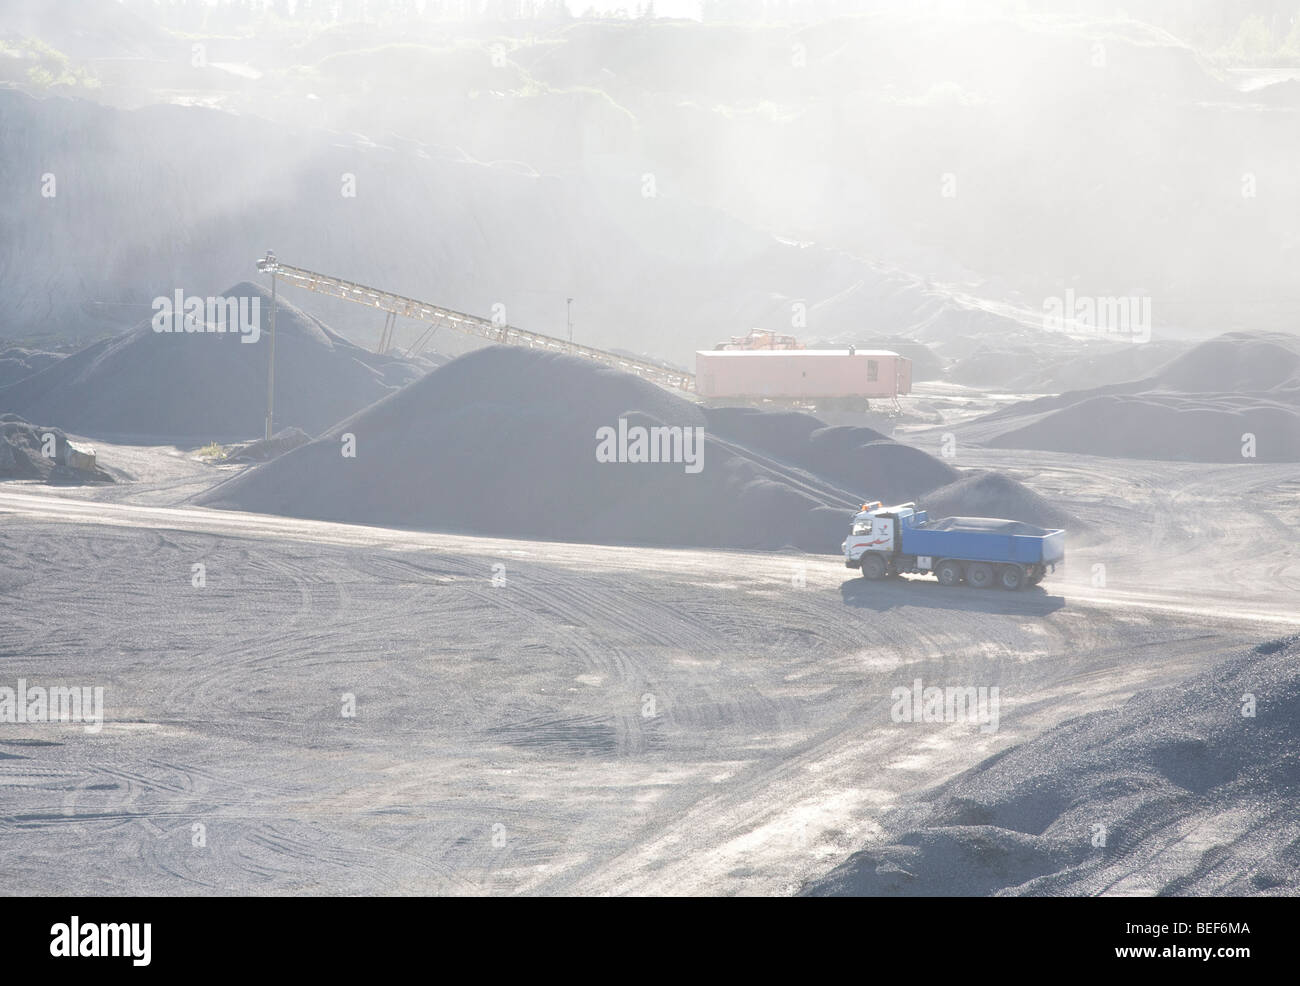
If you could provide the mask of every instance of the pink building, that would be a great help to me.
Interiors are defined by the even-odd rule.
[[[839,397],[892,398],[911,392],[911,360],[891,351],[870,350],[709,350],[696,352],[696,391],[703,398],[725,398],[729,397],[803,399]]]

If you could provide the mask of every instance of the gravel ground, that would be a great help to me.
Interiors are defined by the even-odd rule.
[[[1300,572],[1293,541],[1300,473],[1295,465],[1191,467],[1034,454],[964,452],[959,465],[1034,472],[1036,488],[1125,536],[1071,549],[1066,573],[1022,594],[940,587],[926,579],[867,585],[833,557],[501,541],[169,506],[224,474],[176,450],[134,450],[138,492],[8,484],[0,493],[0,643],[6,684],[103,686],[106,721],[98,734],[75,724],[0,724],[7,893],[520,893],[789,894],[887,836],[890,815],[982,762],[1080,714],[1116,708],[1138,690],[1179,683],[1237,651],[1296,630]],[[996,732],[968,723],[896,723],[891,717],[891,691],[920,677],[928,684],[999,687],[1002,711]],[[204,565],[205,586],[193,586],[195,563]]]

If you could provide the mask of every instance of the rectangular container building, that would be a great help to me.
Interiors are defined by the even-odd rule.
[[[911,392],[911,360],[890,350],[737,350],[696,351],[696,392],[703,398],[749,398],[804,399],[855,397],[891,399]]]

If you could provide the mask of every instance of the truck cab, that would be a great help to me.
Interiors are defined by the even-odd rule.
[[[901,526],[917,523],[917,513],[914,502],[886,507],[880,500],[863,504],[861,510],[854,516],[850,535],[841,545],[848,567],[862,568],[868,578],[878,578],[887,573],[899,548],[898,540]],[[921,512],[919,521],[924,522],[925,514]]]

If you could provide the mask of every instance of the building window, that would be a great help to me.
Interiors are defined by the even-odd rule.
[[[868,382],[876,382],[878,379],[878,361],[869,359],[867,376]]]

